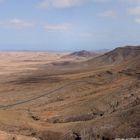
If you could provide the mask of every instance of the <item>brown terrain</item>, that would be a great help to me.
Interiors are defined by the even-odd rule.
[[[94,54],[84,51],[71,54],[59,53],[33,52],[5,52],[0,53],[0,131],[0,140],[109,140],[117,138],[140,138],[140,46],[125,46],[127,47],[117,48],[109,52],[102,55]]]
[[[70,60],[72,60],[77,61],[75,60],[79,61],[87,59],[87,60],[98,56],[100,53],[91,52],[84,50],[80,51],[79,51],[64,55],[63,57],[62,55],[62,58]]]

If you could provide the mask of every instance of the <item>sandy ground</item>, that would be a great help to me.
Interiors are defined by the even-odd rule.
[[[3,131],[0,131],[0,140],[38,140],[35,138],[33,138],[25,136],[19,135],[9,134]]]
[[[0,135],[6,138],[14,134],[19,140],[25,139],[25,140],[38,138],[40,140],[75,140],[81,137],[84,140],[104,139],[121,138],[119,137],[126,138],[139,137],[140,135],[139,119],[140,115],[140,98],[139,63],[139,55],[135,55],[124,61],[120,55],[119,51],[119,58],[115,53],[115,59],[114,56],[114,52],[110,52],[108,60],[108,55],[104,55],[96,59],[88,61],[82,57],[80,61],[74,58],[61,59],[66,54],[35,52],[13,52],[11,53],[1,53],[0,56],[0,120]],[[110,60],[112,54],[114,59]]]
[[[39,52],[1,52],[0,55],[0,73],[1,75],[7,73],[7,74],[11,73],[18,72],[25,70],[35,70],[36,68],[35,66],[38,64],[44,64],[58,61],[62,58],[60,57],[66,54],[64,53],[55,53]]]

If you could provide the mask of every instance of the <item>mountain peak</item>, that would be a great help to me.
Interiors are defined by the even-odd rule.
[[[84,50],[80,51],[78,51],[70,54],[72,57],[72,55],[75,56],[87,57],[92,55],[92,53],[88,51]]]

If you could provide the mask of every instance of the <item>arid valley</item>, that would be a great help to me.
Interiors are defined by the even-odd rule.
[[[126,46],[124,47],[120,47],[105,53],[96,53],[85,51],[70,53],[29,52],[1,52],[0,55],[0,140],[109,140],[117,138],[140,138],[140,46]]]

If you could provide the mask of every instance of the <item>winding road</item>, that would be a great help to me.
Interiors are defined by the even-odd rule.
[[[2,105],[1,104],[0,109],[6,109],[16,106],[28,103],[41,98],[47,96],[51,94],[53,94],[61,90],[62,89],[63,89],[69,86],[74,85],[81,82],[82,83],[89,82],[87,81],[74,81],[76,82],[71,82],[64,85],[58,88],[53,90],[46,93],[32,98],[27,100],[21,101],[20,101],[16,103],[5,105],[4,106]]]

